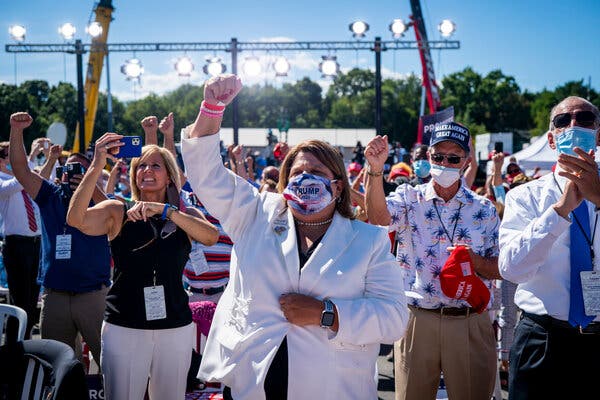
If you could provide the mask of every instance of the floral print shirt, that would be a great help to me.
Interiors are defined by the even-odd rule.
[[[455,196],[446,203],[434,190],[433,182],[413,187],[406,184],[400,186],[386,198],[387,207],[391,217],[389,232],[396,232],[397,252],[397,260],[403,272],[405,291],[409,305],[425,308],[454,307],[470,307],[466,301],[449,298],[443,294],[440,285],[439,275],[450,253],[447,249],[449,246],[462,244],[471,247],[473,252],[485,257],[497,257],[499,252],[498,243],[498,230],[500,221],[495,208],[491,201],[461,186]],[[493,294],[493,281],[480,277]]]

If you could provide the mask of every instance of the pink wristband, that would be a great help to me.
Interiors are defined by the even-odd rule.
[[[205,116],[211,118],[222,118],[223,114],[223,112],[218,113],[212,112],[205,108],[201,108],[200,111],[200,115]]]
[[[207,108],[208,110],[215,111],[224,111],[225,107],[224,105],[222,106],[217,105],[208,103],[207,102],[203,100],[201,104],[201,108]]]

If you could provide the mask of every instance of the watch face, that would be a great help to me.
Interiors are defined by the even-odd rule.
[[[324,312],[323,314],[322,312],[321,322],[321,326],[329,327],[333,326],[334,320],[334,313],[332,312]]]

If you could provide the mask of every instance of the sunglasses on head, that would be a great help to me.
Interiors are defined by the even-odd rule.
[[[564,128],[570,125],[571,121],[574,119],[578,126],[585,127],[589,127],[593,126],[596,121],[596,115],[591,111],[581,111],[573,113],[563,113],[555,115],[552,121],[555,128]]]
[[[442,163],[445,158],[449,164],[459,164],[464,157],[455,155],[450,155],[435,153],[436,154],[431,154],[431,158],[434,162],[438,163]]]

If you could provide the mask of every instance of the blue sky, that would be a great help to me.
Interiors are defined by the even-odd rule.
[[[441,19],[449,18],[457,24],[457,32],[453,38],[461,42],[460,50],[433,51],[434,68],[438,79],[469,66],[482,75],[499,68],[507,75],[513,75],[521,88],[533,91],[555,87],[570,80],[591,79],[592,88],[600,89],[600,1],[594,0],[478,0],[421,0],[430,40],[441,38],[436,28]],[[108,40],[112,43],[151,42],[222,42],[236,36],[240,42],[279,38],[302,41],[353,40],[347,26],[351,21],[361,19],[371,24],[365,41],[378,36],[391,41],[388,25],[395,18],[409,19],[410,1],[367,0],[359,1],[324,0],[280,1],[231,1],[215,2],[199,1],[113,0],[114,12]],[[32,0],[26,1],[0,0],[0,44],[12,43],[7,31],[10,24],[23,24],[28,30],[26,43],[62,43],[56,29],[64,22],[72,22],[78,29],[77,36],[88,42],[84,29],[90,18],[94,2],[81,0]],[[201,71],[204,58],[210,54],[202,53],[187,53],[196,63],[196,70],[190,78],[179,78],[173,70],[173,61],[183,53],[137,53],[146,70],[141,83],[134,95],[138,98],[150,92],[163,93],[187,82],[199,84],[207,78]],[[74,55],[50,54],[18,54],[17,59],[17,83],[30,79],[42,79],[54,84],[65,79],[76,84],[75,59]],[[329,80],[321,78],[316,68],[322,54],[317,52],[283,54],[291,60],[292,70],[288,77],[275,79],[272,73],[253,79],[242,77],[245,82],[292,82],[306,75],[327,87]],[[402,76],[409,73],[422,74],[418,54],[415,49],[383,52],[382,59],[384,76]],[[134,98],[133,86],[120,72],[120,65],[133,54],[113,53],[110,59],[110,75],[113,94],[123,100]],[[374,67],[373,52],[363,51],[337,53],[342,69]],[[14,56],[5,52],[2,45],[0,56],[0,82],[15,83]],[[263,61],[279,54],[257,54]],[[414,41],[414,32],[410,29],[404,38]],[[229,64],[229,54],[218,54]],[[103,76],[101,90],[106,91],[106,81]],[[241,53],[240,62],[250,53]]]

